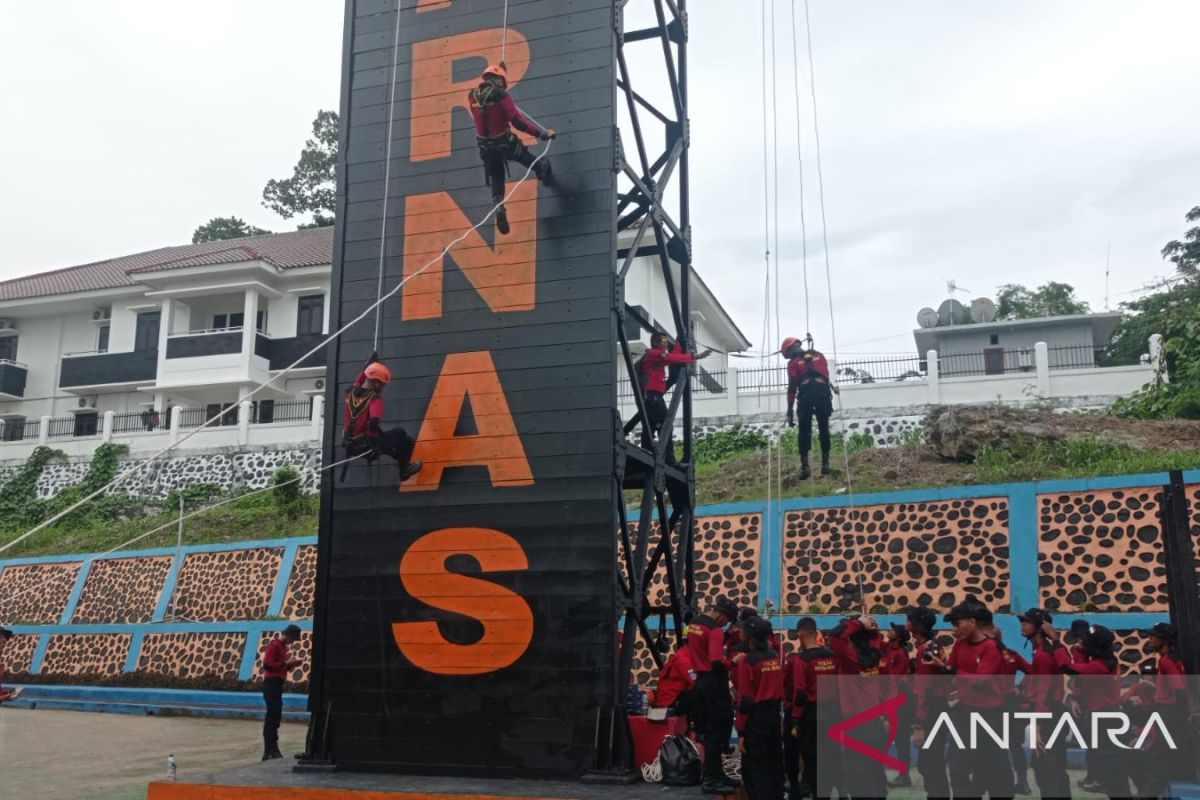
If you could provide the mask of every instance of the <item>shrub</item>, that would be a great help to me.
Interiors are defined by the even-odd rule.
[[[766,449],[769,441],[765,435],[753,429],[744,428],[739,424],[728,430],[721,431],[697,439],[694,444],[696,463],[711,463],[721,461],[737,455]]]

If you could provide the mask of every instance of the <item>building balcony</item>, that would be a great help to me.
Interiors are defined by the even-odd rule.
[[[100,387],[118,388],[123,387],[135,387],[154,383],[157,373],[158,351],[154,349],[129,352],[68,354],[63,357],[60,369],[59,387],[64,390],[77,393],[90,391]]]
[[[9,399],[19,399],[24,397],[28,369],[26,365],[6,359],[0,359],[0,398]]]
[[[270,371],[284,370],[295,363],[298,359],[323,341],[325,334],[306,334],[293,337],[273,339],[260,333],[256,338],[255,354],[268,360]],[[324,348],[307,357],[296,369],[324,369],[326,365],[326,353]]]

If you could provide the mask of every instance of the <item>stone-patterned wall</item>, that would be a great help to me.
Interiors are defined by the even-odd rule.
[[[4,649],[3,656],[0,660],[6,674],[28,672],[31,667],[33,656],[39,639],[38,635],[15,635],[8,642]]]
[[[237,679],[243,655],[247,634],[239,632],[201,633],[149,633],[144,636],[137,664],[139,670],[186,679],[210,676],[228,679]]]
[[[1010,578],[1007,497],[952,500],[790,511],[785,516],[783,565],[785,610],[800,614],[818,609],[825,614],[858,607],[856,583],[860,574],[867,607],[895,613],[918,603],[947,609],[971,593],[997,611],[1008,611]]]
[[[62,675],[95,674],[110,676],[122,672],[132,639],[132,634],[54,634],[49,637],[41,672]]]
[[[0,571],[0,624],[13,625],[19,624],[49,625],[58,623],[65,612],[68,600],[81,567],[81,561],[42,564],[10,565]]]
[[[301,660],[302,664],[289,674],[288,680],[294,682],[308,681],[311,663],[312,645],[312,637],[310,631],[305,630],[298,641],[289,646],[289,657]],[[262,677],[262,657],[268,643],[279,634],[273,632],[262,634],[259,638],[257,649],[257,653],[253,670],[253,675],[256,679]]]
[[[1168,611],[1164,558],[1159,519],[1159,486],[1040,495],[1038,499],[1039,577],[1041,601],[1046,608],[1068,611],[1098,611],[1147,612]],[[1200,530],[1200,509],[1196,508],[1200,489],[1193,489],[1193,515]],[[1196,538],[1196,557],[1200,560],[1200,536]]]
[[[172,560],[170,556],[97,560],[93,562],[82,593],[71,619],[72,624],[123,623],[141,623],[150,621],[162,592]]]
[[[319,488],[320,448],[308,447],[281,450],[243,447],[230,452],[198,453],[180,455],[149,464],[143,459],[122,459],[121,469],[125,470],[140,463],[145,467],[125,481],[121,488],[131,496],[161,498],[174,491],[200,484],[216,484],[226,493],[243,488],[256,489],[268,486],[275,469],[285,464],[296,466],[303,477],[301,485],[304,490],[312,492]],[[66,488],[80,483],[88,470],[88,462],[84,460],[66,464],[49,464],[43,470],[36,484],[38,498],[49,498]],[[0,468],[0,483],[16,469],[11,467]]]
[[[288,619],[312,618],[315,592],[316,563],[317,549],[315,545],[304,545],[297,549],[280,615]]]
[[[282,561],[283,548],[255,548],[249,549],[186,554],[169,608],[169,615],[199,622],[261,619],[266,613]]]

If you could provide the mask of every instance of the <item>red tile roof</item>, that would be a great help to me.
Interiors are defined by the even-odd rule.
[[[133,286],[138,284],[137,276],[142,273],[260,260],[281,269],[330,264],[332,257],[333,227],[326,227],[278,234],[269,234],[238,239],[162,248],[150,251],[0,282],[0,301],[25,299]]]

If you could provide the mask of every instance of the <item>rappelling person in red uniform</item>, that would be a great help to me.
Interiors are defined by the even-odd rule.
[[[486,180],[491,189],[493,203],[499,206],[496,211],[496,227],[500,234],[508,234],[510,229],[506,211],[502,203],[506,193],[507,161],[515,161],[527,168],[532,165],[537,178],[545,183],[551,174],[550,162],[545,158],[537,160],[511,129],[516,129],[545,141],[554,139],[556,135],[553,129],[544,129],[524,114],[517,106],[507,90],[507,74],[505,64],[501,62],[487,67],[482,74],[479,86],[469,92],[469,108],[474,119],[480,156],[484,166]]]
[[[783,341],[780,352],[788,361],[788,391],[787,422],[792,428],[797,424],[793,408],[798,404],[799,418],[798,447],[801,459],[800,480],[811,477],[809,457],[812,435],[812,418],[816,416],[821,454],[821,475],[826,476],[831,474],[829,459],[831,445],[829,427],[829,420],[833,410],[832,393],[839,393],[838,388],[831,383],[828,364],[824,355],[813,348],[813,341],[810,333],[806,339],[808,347],[798,338],[788,337]]]
[[[377,353],[373,353],[345,396],[343,444],[348,459],[365,453],[368,461],[373,462],[383,454],[393,457],[397,463],[401,482],[417,473],[422,467],[422,461],[410,462],[415,443],[401,427],[383,431],[381,423],[384,408],[382,392],[391,379],[391,370],[379,360]]]
[[[669,382],[673,384],[675,379],[668,380],[668,368],[692,364],[711,355],[711,349],[694,355],[675,345],[668,334],[659,332],[651,336],[651,346],[635,365],[640,372],[639,379],[650,429],[659,441],[664,435],[667,439],[665,458],[667,464],[675,465],[676,461],[670,440],[672,432],[668,430],[664,433],[662,429],[668,415],[668,407],[665,398]]]

